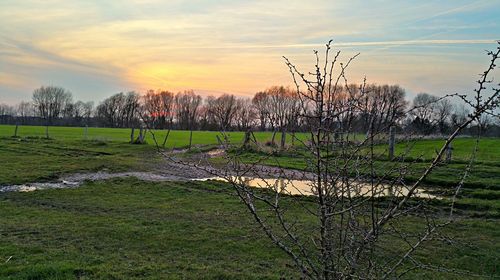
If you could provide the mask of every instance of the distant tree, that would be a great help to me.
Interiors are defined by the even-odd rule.
[[[68,91],[62,87],[48,86],[43,86],[39,88],[34,90],[32,98],[33,99],[33,103],[38,112],[40,116],[46,120],[46,125],[50,125],[53,121],[61,116],[61,114],[68,103],[71,103],[72,99],[72,94]]]
[[[293,129],[297,125],[298,115],[301,110],[299,97],[296,91],[294,91],[289,88],[281,86],[274,86],[266,90],[267,96],[267,103],[269,115],[269,121],[274,131],[280,131],[282,135],[281,147],[283,148],[285,144],[284,140],[286,131]]]
[[[0,104],[0,116],[10,116],[14,115],[14,113],[15,109],[11,106],[6,104]]]
[[[424,134],[429,134],[433,132],[435,126],[436,112],[436,105],[438,98],[432,95],[425,93],[420,93],[413,99],[413,105],[412,109],[410,113],[411,121],[411,127],[417,132]]]
[[[108,98],[101,102],[97,108],[97,116],[106,126],[115,127],[132,127],[138,124],[138,110],[140,105],[139,100],[140,99],[138,94],[134,92],[128,92],[127,94],[121,93],[116,94]]]
[[[268,93],[264,91],[262,91],[255,94],[252,100],[252,102],[256,110],[258,116],[260,128],[260,130],[264,131],[265,130],[267,126],[267,122],[269,119],[269,113],[270,115],[268,104],[269,100],[268,99]]]
[[[142,101],[145,113],[146,116],[142,116],[148,119],[151,125],[155,128],[160,128],[164,129],[171,126],[173,117],[174,94],[168,91],[162,90],[157,90],[156,92],[153,90],[149,90],[143,97]]]
[[[21,101],[17,106],[17,111],[16,115],[20,118],[21,118],[21,123],[24,124],[27,122],[28,117],[33,115],[33,105],[31,102]]]
[[[252,99],[246,98],[238,98],[237,101],[237,108],[235,116],[236,124],[238,131],[246,131],[250,129],[254,125],[257,118],[257,113],[255,108],[252,103]]]
[[[230,130],[232,121],[234,120],[237,112],[239,110],[238,105],[239,105],[235,96],[231,94],[225,94],[215,98],[211,98],[207,99],[207,103],[208,113],[212,115],[217,124],[219,129],[224,130]]]
[[[175,108],[177,123],[180,129],[189,130],[193,130],[196,126],[196,122],[198,111],[202,101],[201,95],[197,95],[192,91],[184,91],[176,94],[175,99]]]
[[[455,128],[465,121],[470,112],[469,111],[465,106],[465,104],[461,103],[461,104],[453,106],[453,111],[450,117],[452,127]]]
[[[407,106],[407,102],[405,99],[405,90],[397,85],[378,85],[373,84],[365,86],[364,90],[365,92],[363,98],[359,98],[359,103],[358,105],[361,109],[360,115],[363,132],[367,132],[370,127],[377,130],[381,127],[388,127],[394,125],[400,121],[404,115]],[[354,96],[360,93],[359,85],[349,85],[345,90],[349,92],[345,95],[346,97],[350,95]]]
[[[435,103],[435,114],[436,120],[439,130],[440,133],[442,134],[446,133],[449,127],[448,125],[449,123],[449,119],[451,116],[453,108],[451,101],[448,99],[442,99]]]
[[[90,101],[86,102],[85,101],[82,105],[82,116],[85,120],[86,123],[88,124],[88,123],[93,116],[94,114],[94,102]]]

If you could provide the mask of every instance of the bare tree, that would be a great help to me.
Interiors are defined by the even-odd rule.
[[[138,110],[140,106],[139,102],[140,98],[138,94],[134,92],[130,92],[126,94],[122,93],[116,94],[108,98],[101,102],[97,108],[97,117],[103,121],[107,126],[114,127],[132,127],[137,125],[139,116],[138,115]]]
[[[15,111],[13,107],[9,105],[5,104],[0,104],[0,116],[10,116],[14,115],[14,111]]]
[[[156,90],[158,91],[149,90],[143,97],[143,106],[145,111],[145,115],[151,120],[153,128],[161,128],[163,129],[171,127],[174,114],[173,110],[174,100],[174,93],[164,90]]]
[[[198,110],[201,104],[202,99],[200,95],[196,95],[193,91],[187,91],[180,93],[176,94],[175,99],[175,109],[176,113],[177,123],[180,129],[189,130],[193,130],[196,125],[196,119],[198,114]]]
[[[255,124],[255,120],[257,119],[257,115],[256,110],[252,103],[252,100],[247,98],[241,98],[237,100],[238,105],[237,106],[236,116],[235,116],[237,128],[240,131],[246,131],[252,128]]]
[[[21,121],[24,125],[26,122],[28,117],[33,115],[33,104],[30,102],[23,101],[19,103],[17,107],[17,116],[21,118]]]
[[[260,130],[262,131],[266,130],[267,125],[269,118],[269,113],[268,102],[269,102],[268,98],[268,94],[265,92],[259,92],[254,95],[252,102],[257,111],[259,120]]]
[[[212,115],[218,125],[218,128],[222,130],[229,130],[238,110],[238,105],[239,105],[235,96],[231,94],[224,94],[216,98],[208,98],[207,103],[208,113]]]
[[[265,91],[266,93],[266,100],[269,122],[272,128],[275,132],[278,130],[282,133],[281,140],[281,148],[285,147],[285,139],[286,131],[296,127],[298,116],[301,110],[299,96],[296,92],[288,88],[281,86],[273,86]]]
[[[425,134],[429,134],[433,131],[435,124],[436,114],[436,110],[438,98],[432,95],[425,93],[419,93],[413,100],[413,109],[410,113],[412,125],[418,132]]]
[[[427,241],[440,237],[440,229],[453,222],[454,202],[473,162],[473,154],[461,180],[453,190],[454,194],[448,216],[440,216],[426,199],[419,198],[421,184],[439,165],[448,146],[463,129],[472,123],[479,121],[484,114],[495,115],[500,103],[500,89],[492,85],[490,80],[500,53],[500,44],[495,52],[489,52],[491,63],[481,77],[472,100],[465,95],[452,94],[465,102],[470,108],[470,112],[464,120],[457,125],[424,171],[415,175],[417,179],[410,183],[406,182],[406,175],[413,170],[414,161],[406,160],[407,150],[398,155],[401,160],[391,161],[375,167],[379,156],[375,149],[375,140],[387,133],[387,127],[376,125],[378,116],[372,113],[369,119],[369,132],[364,139],[354,141],[352,123],[360,112],[359,103],[368,94],[366,84],[362,84],[356,94],[340,90],[348,85],[346,71],[357,55],[343,63],[339,61],[339,51],[332,58],[330,42],[323,60],[316,51],[316,64],[310,75],[305,74],[285,58],[296,85],[296,91],[302,107],[303,117],[308,119],[310,139],[302,142],[303,157],[295,159],[304,162],[307,166],[304,172],[291,172],[281,169],[272,172],[274,176],[279,175],[278,180],[267,180],[259,159],[253,163],[243,163],[238,154],[226,154],[227,164],[221,169],[199,164],[195,166],[224,179],[233,186],[238,196],[265,234],[292,259],[304,279],[376,279],[397,278],[412,270],[436,267],[417,260],[411,256]],[[260,191],[246,185],[245,176],[257,176],[270,191]],[[296,185],[291,179],[299,177],[308,179],[307,187]],[[429,105],[427,97],[425,101],[407,110],[406,114],[420,109],[420,104]],[[427,120],[429,112],[420,111],[417,116]],[[289,194],[313,195],[308,200]],[[388,246],[386,242],[397,242],[398,246]],[[413,227],[403,226],[412,221]]]
[[[401,120],[407,107],[407,103],[405,99],[405,91],[399,85],[378,85],[373,84],[365,86],[364,91],[363,98],[357,98],[360,102],[359,106],[361,110],[359,113],[360,118],[363,125],[363,132],[368,132],[370,124],[369,120],[373,118],[373,125],[379,128],[394,125]],[[347,91],[351,94],[359,94],[360,85],[349,85],[344,87],[344,91]]]
[[[439,130],[440,133],[443,134],[447,132],[448,125],[451,114],[453,107],[451,101],[448,99],[442,99],[437,102],[435,106],[436,114],[436,120]]]
[[[38,111],[40,116],[46,119],[47,125],[51,124],[54,119],[59,118],[67,104],[71,103],[72,98],[72,94],[68,91],[63,88],[59,87],[49,86],[45,87],[43,86],[33,91],[33,103],[35,107]]]
[[[34,105],[38,112],[41,117],[45,119],[46,127],[46,138],[49,138],[49,134],[48,127],[52,124],[53,120],[59,118],[64,109],[68,104],[72,102],[72,94],[68,91],[63,88],[59,87],[49,86],[45,87],[43,86],[35,90],[32,97]]]

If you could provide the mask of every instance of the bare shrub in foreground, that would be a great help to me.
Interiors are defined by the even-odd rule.
[[[206,161],[196,163],[179,161],[183,164],[194,166],[224,179],[231,184],[239,197],[264,233],[291,258],[305,279],[375,279],[396,278],[416,269],[435,269],[459,274],[468,272],[438,267],[415,258],[414,254],[425,242],[448,241],[439,231],[454,221],[454,207],[455,199],[469,172],[474,159],[480,133],[472,150],[470,161],[455,187],[448,189],[455,193],[450,200],[450,206],[445,213],[442,207],[434,208],[429,195],[422,194],[421,185],[432,172],[440,168],[447,168],[442,160],[447,148],[462,130],[472,124],[476,124],[486,115],[498,117],[497,109],[500,102],[500,89],[496,88],[490,79],[496,67],[495,63],[500,53],[500,45],[495,52],[489,52],[491,63],[479,79],[477,88],[472,98],[457,93],[440,98],[420,102],[408,110],[396,114],[424,113],[419,111],[446,98],[455,97],[468,104],[469,114],[454,119],[454,130],[444,140],[442,146],[425,166],[419,164],[425,159],[411,152],[410,134],[399,141],[409,141],[406,149],[399,151],[394,160],[387,160],[385,149],[377,144],[387,142],[387,134],[397,118],[385,118],[381,122],[378,112],[364,110],[367,96],[372,95],[371,88],[364,82],[357,88],[349,87],[346,71],[357,55],[344,62],[340,62],[340,51],[332,54],[330,42],[323,58],[315,51],[316,62],[312,72],[302,72],[289,60],[285,58],[296,87],[295,91],[300,105],[296,112],[308,122],[308,139],[295,139],[301,152],[294,160],[295,164],[302,163],[304,171],[292,171],[280,168],[278,160],[269,155],[252,162],[240,156],[240,152],[227,152],[224,166],[213,167]],[[354,123],[362,112],[369,132],[361,138],[355,138]],[[248,187],[246,177],[258,177],[264,190]],[[260,164],[264,161],[275,164],[279,167],[270,170]],[[299,186],[294,179],[307,179],[307,187]],[[227,142],[224,147],[231,147],[231,143]],[[166,153],[173,161],[177,160]]]

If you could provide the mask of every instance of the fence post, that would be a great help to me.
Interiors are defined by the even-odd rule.
[[[389,132],[389,160],[393,160],[394,158],[395,140],[395,130],[394,126],[391,126]]]
[[[449,163],[451,162],[452,158],[452,151],[453,149],[451,141],[447,146],[446,151],[446,162]]]
[[[134,140],[135,128],[132,127],[130,137],[130,143],[134,143]]]
[[[88,125],[86,125],[84,131],[84,140],[87,140],[88,138]]]
[[[144,130],[142,126],[141,125],[139,132],[139,136],[138,140],[139,144],[143,144],[144,142]]]
[[[190,131],[189,146],[189,150],[191,150],[192,144],[192,138],[193,132],[191,129]]]
[[[281,141],[280,145],[281,143],[280,148],[283,150],[285,148],[286,142],[286,133],[284,129],[283,129],[281,133]]]
[[[17,137],[18,133],[18,126],[20,126],[16,123],[14,135],[14,137]]]
[[[245,131],[245,132],[243,144],[243,148],[244,147],[246,148],[248,145],[250,141],[250,130],[249,130]]]

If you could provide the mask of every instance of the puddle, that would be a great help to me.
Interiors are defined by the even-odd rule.
[[[80,186],[80,182],[75,182],[61,181],[63,182],[47,183],[33,183],[17,185],[0,186],[0,192],[31,192],[39,190],[52,189],[72,188]]]
[[[39,190],[74,188],[81,186],[86,180],[91,181],[106,180],[116,178],[134,177],[144,181],[156,182],[165,181],[185,181],[189,179],[173,175],[165,175],[146,172],[137,172],[115,173],[96,172],[98,173],[89,173],[75,174],[61,178],[58,182],[38,183],[31,183],[16,185],[12,185],[0,186],[0,193],[5,192],[31,192]]]
[[[230,179],[250,187],[263,188],[267,188],[284,194],[299,195],[317,195],[316,187],[313,181],[305,180],[272,179],[267,179],[243,177],[233,177]],[[374,188],[373,192],[370,184],[361,182],[350,181],[349,193],[340,186],[336,190],[336,194],[339,196],[349,197],[347,196],[357,197],[361,196],[366,197],[372,196],[377,197],[393,196],[400,197],[408,195],[408,188],[401,186],[392,186],[384,184],[380,184]],[[441,197],[427,193],[426,193],[424,189],[419,189],[412,195],[415,197],[433,199],[440,199]],[[198,181],[206,181],[211,180],[228,182],[226,179],[219,177],[207,177],[209,178],[194,179]]]
[[[171,181],[187,181],[191,180],[198,181],[206,181],[210,180],[223,181],[228,181],[220,177],[203,177],[203,175],[193,173],[191,178],[185,174],[186,170],[183,168],[183,175],[179,175],[176,171],[171,174],[161,174],[146,172],[109,173],[103,172],[75,174],[61,178],[58,182],[40,183],[33,183],[14,185],[0,186],[0,193],[5,192],[30,192],[39,190],[54,189],[75,188],[81,186],[86,180],[91,181],[106,180],[116,178],[136,177],[140,180],[152,182]],[[316,194],[316,188],[313,181],[307,180],[269,179],[264,179],[252,177],[232,177],[233,180],[251,187],[270,189],[284,194],[299,195],[306,195],[310,196]],[[349,193],[343,190],[342,185],[336,188],[336,195],[340,197],[355,196],[362,196],[366,197],[372,195],[372,189],[369,184],[361,182],[351,181]],[[408,189],[403,186],[392,186],[381,184],[373,190],[373,196],[377,197],[390,196],[402,197],[408,194]],[[418,189],[414,195],[416,197],[432,199],[441,199],[441,197],[427,193],[422,189]]]
[[[223,149],[215,149],[211,150],[207,152],[206,151],[206,155],[212,158],[213,157],[217,157],[221,156],[225,154],[225,150]]]

